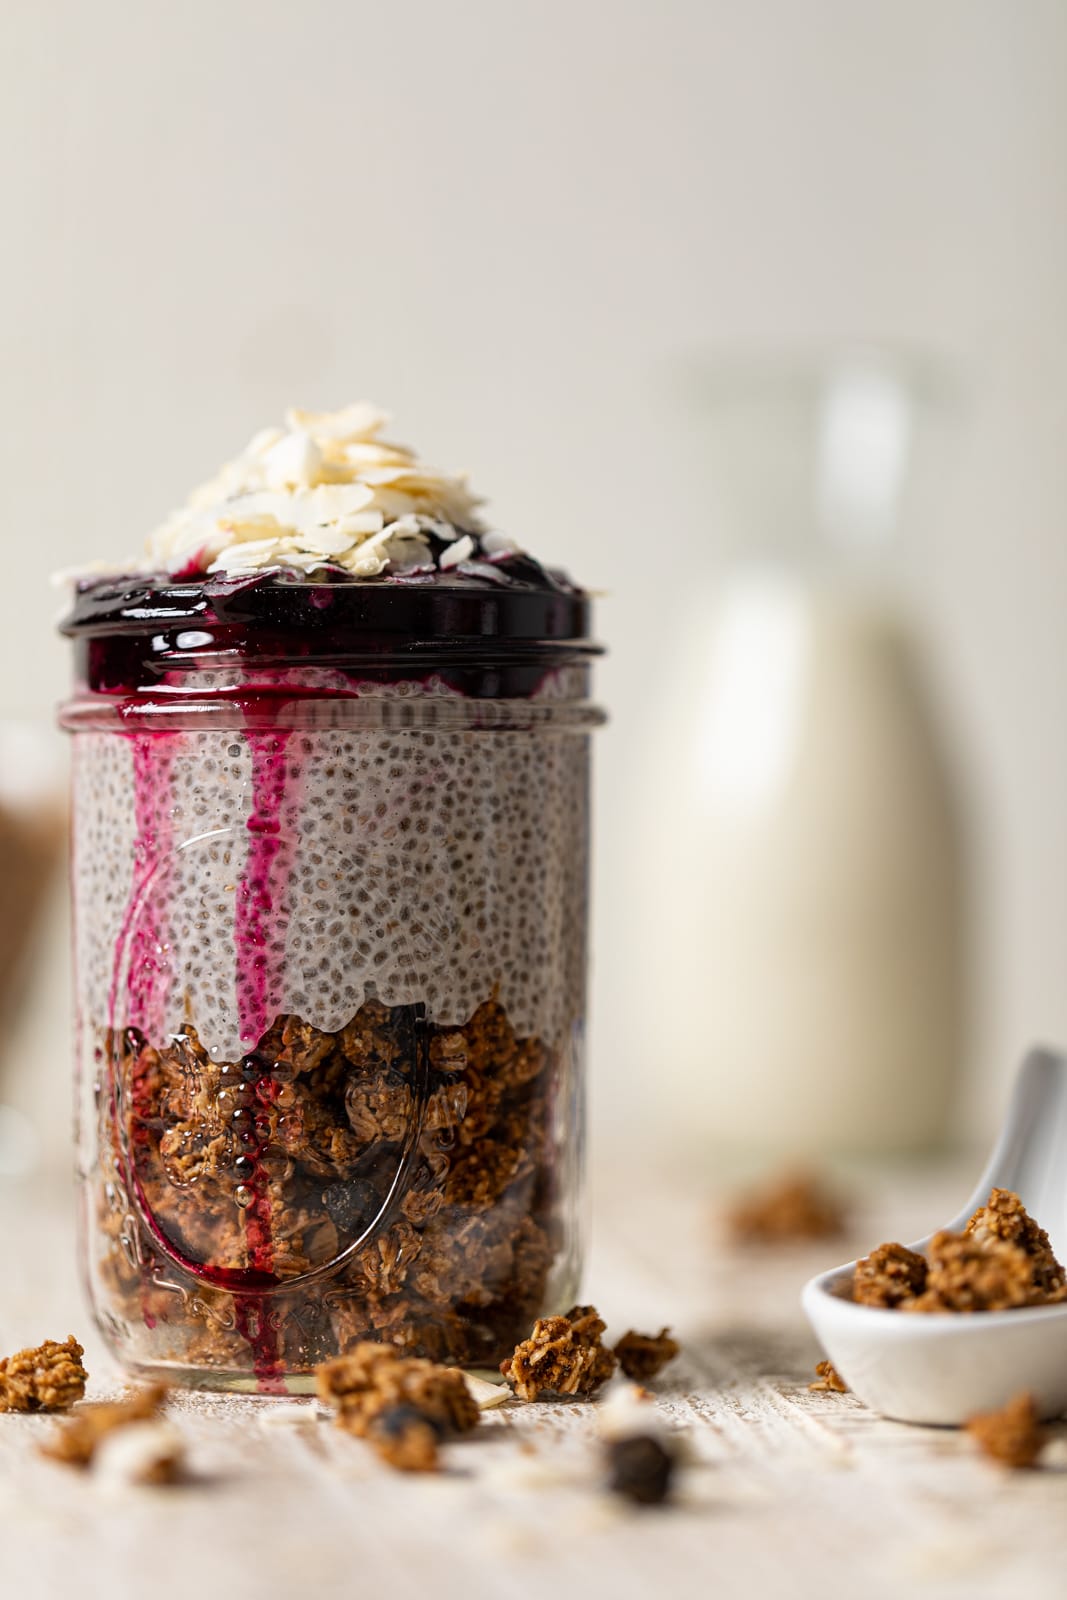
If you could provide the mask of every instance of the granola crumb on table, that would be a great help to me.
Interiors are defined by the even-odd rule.
[[[337,1411],[337,1425],[358,1437],[367,1438],[387,1462],[404,1470],[432,1470],[436,1463],[436,1444],[442,1439],[469,1431],[478,1424],[482,1415],[460,1371],[435,1364],[423,1358],[405,1357],[392,1346],[362,1341],[347,1354],[319,1366],[316,1371],[318,1396]]]
[[[1046,1443],[1046,1435],[1039,1425],[1034,1400],[1028,1392],[1015,1395],[1001,1410],[976,1415],[965,1424],[965,1429],[985,1455],[1005,1466],[1016,1469],[1028,1468],[1036,1463]]]
[[[519,1398],[532,1403],[544,1395],[586,1397],[596,1392],[614,1373],[617,1363],[616,1355],[600,1338],[607,1327],[593,1306],[576,1306],[564,1315],[538,1319],[529,1338],[518,1345],[512,1355],[501,1363],[500,1371]]]
[[[135,1425],[156,1421],[167,1399],[168,1391],[164,1385],[154,1384],[134,1389],[121,1401],[92,1403],[81,1407],[52,1434],[51,1438],[40,1446],[41,1453],[51,1459],[76,1468],[89,1468],[102,1442],[119,1430]]]
[[[444,1430],[415,1405],[395,1404],[380,1411],[369,1424],[366,1437],[376,1450],[380,1458],[397,1470],[411,1472],[425,1472],[438,1470],[438,1443],[444,1435]]]
[[[849,1393],[849,1388],[835,1368],[827,1359],[817,1363],[815,1370],[818,1378],[807,1386],[813,1392]]]
[[[1067,1299],[1067,1276],[1053,1252],[1046,1232],[1030,1217],[1016,1193],[994,1188],[987,1203],[976,1211],[961,1233],[943,1229],[932,1237],[925,1257],[897,1243],[883,1244],[855,1266],[851,1298],[868,1306],[918,1313],[997,1311],[1056,1302]]]
[[[48,1340],[38,1347],[26,1349],[0,1361],[0,1412],[53,1412],[65,1410],[83,1398],[88,1375],[83,1364],[84,1349],[71,1335],[63,1342]]]
[[[670,1335],[670,1329],[664,1326],[658,1335],[645,1335],[630,1329],[614,1346],[614,1353],[625,1376],[636,1382],[644,1383],[657,1376],[659,1372],[679,1354],[679,1345]]]
[[[839,1235],[844,1229],[844,1212],[840,1203],[813,1174],[801,1170],[782,1174],[737,1200],[725,1215],[728,1231],[736,1242],[753,1243],[780,1243],[798,1240],[824,1238]]]

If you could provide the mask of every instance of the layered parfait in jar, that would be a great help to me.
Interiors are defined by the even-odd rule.
[[[601,717],[587,699],[591,656],[588,596],[490,528],[463,477],[433,469],[383,437],[384,416],[360,404],[334,414],[295,413],[258,437],[149,540],[143,559],[79,579],[63,629],[76,647],[76,688],[62,719],[74,735],[73,842],[80,1171],[86,1273],[95,1313],[114,1352],[129,1369],[208,1387],[303,1391],[315,1366],[367,1337],[459,1366],[495,1366],[540,1315],[574,1302],[578,1283],[587,902],[589,732]]]

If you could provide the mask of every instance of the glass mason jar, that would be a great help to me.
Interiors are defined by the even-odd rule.
[[[365,1337],[465,1367],[495,1365],[539,1316],[574,1302],[579,1280],[590,730],[602,717],[586,700],[592,654],[586,597],[567,588],[324,584],[279,580],[158,585],[130,580],[83,586],[63,629],[76,643],[76,689],[61,718],[74,737],[73,842],[80,1181],[84,1262],[93,1310],[114,1353],[128,1369],[202,1387],[304,1392],[315,1365]]]

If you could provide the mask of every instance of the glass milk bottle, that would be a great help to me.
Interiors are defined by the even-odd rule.
[[[652,940],[656,1035],[647,1042],[670,1080],[671,1103],[687,1106],[686,1124],[702,1142],[800,1155],[830,1150],[904,1150],[930,1144],[942,1134],[963,1032],[960,838],[953,799],[908,610],[893,579],[894,539],[911,458],[916,413],[912,388],[885,359],[868,355],[792,372],[733,374],[711,396],[711,462],[720,527],[740,542],[723,582],[694,600],[680,635],[671,681],[692,686],[660,728],[663,758],[655,768],[672,772],[671,820],[649,860],[645,889],[651,928],[672,928],[672,937]]]

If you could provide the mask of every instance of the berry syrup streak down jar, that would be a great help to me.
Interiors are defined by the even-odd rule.
[[[112,1350],[128,1369],[208,1388],[305,1392],[314,1366],[364,1337],[474,1368],[496,1364],[539,1316],[570,1304],[578,1293],[590,731],[602,718],[587,700],[592,645],[586,595],[483,528],[452,480],[380,441],[361,407],[259,436],[247,453],[150,542],[148,559],[119,578],[81,579],[63,630],[76,644],[76,690],[62,717],[74,737],[74,889],[80,1176],[85,1267],[93,1307]],[[369,503],[320,489],[365,489],[384,452],[401,458]]]

